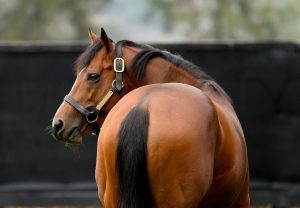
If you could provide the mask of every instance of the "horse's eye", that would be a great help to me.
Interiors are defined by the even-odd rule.
[[[90,73],[88,76],[87,80],[91,81],[95,81],[99,80],[100,76],[99,74],[95,73]]]

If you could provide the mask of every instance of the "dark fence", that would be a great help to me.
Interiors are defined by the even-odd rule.
[[[0,45],[0,187],[9,184],[34,182],[65,183],[88,181],[94,181],[94,171],[97,139],[93,137],[86,138],[83,145],[76,149],[67,147],[56,141],[47,133],[47,129],[56,110],[71,87],[75,77],[72,69],[74,60],[86,48],[85,44],[76,44],[72,45]],[[155,45],[159,47],[180,54],[186,59],[200,66],[221,84],[233,99],[235,108],[244,129],[248,148],[252,180],[295,182],[300,182],[300,80],[300,45],[292,44],[188,44],[176,45]]]

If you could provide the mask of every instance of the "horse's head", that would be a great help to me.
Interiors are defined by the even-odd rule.
[[[122,58],[117,56],[122,56],[121,52],[115,51],[115,45],[108,37],[102,28],[100,38],[90,30],[89,33],[92,43],[78,59],[76,63],[76,79],[71,90],[57,111],[53,119],[52,125],[53,135],[58,139],[67,143],[75,144],[79,144],[82,142],[82,138],[92,130],[96,133],[100,132],[98,124],[101,125],[106,115],[112,107],[120,98],[123,91],[122,73],[124,70],[124,62]]]

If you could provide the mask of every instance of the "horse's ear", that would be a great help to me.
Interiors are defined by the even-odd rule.
[[[96,34],[89,28],[88,33],[92,43],[95,43],[96,42],[98,38]]]
[[[106,49],[109,54],[111,47],[111,43],[110,39],[107,35],[104,29],[102,27],[101,30],[101,34],[100,39],[102,43]]]

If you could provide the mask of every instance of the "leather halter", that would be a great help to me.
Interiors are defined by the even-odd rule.
[[[124,85],[122,79],[122,74],[124,71],[125,67],[125,63],[123,58],[122,57],[122,43],[121,41],[116,43],[115,49],[116,57],[114,60],[113,64],[113,68],[116,74],[115,80],[112,82],[112,86],[111,88],[101,100],[94,106],[84,107],[81,105],[76,101],[69,95],[64,96],[64,101],[68,102],[71,105],[85,117],[88,123],[92,124],[93,126],[92,134],[94,135],[98,135],[100,130],[99,126],[97,122],[99,113],[102,108],[108,101],[112,96],[113,94],[117,92],[122,98],[124,95]]]

